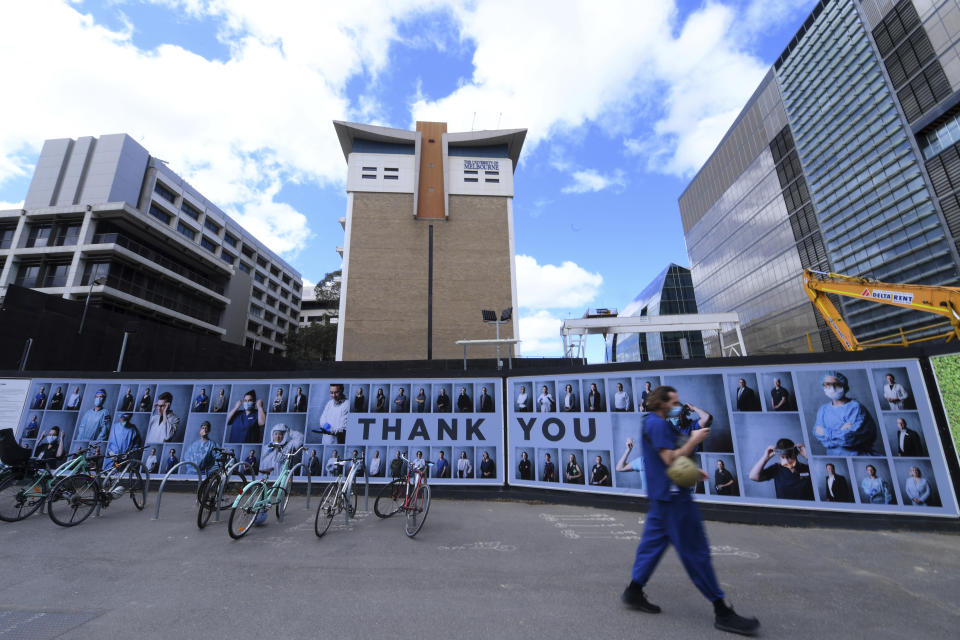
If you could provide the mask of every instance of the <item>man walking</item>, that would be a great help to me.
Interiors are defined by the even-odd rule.
[[[622,602],[632,608],[648,613],[659,613],[662,608],[649,602],[643,590],[669,544],[673,544],[690,578],[705,597],[713,603],[715,614],[715,627],[721,630],[753,636],[759,628],[759,620],[740,616],[724,602],[724,593],[719,585],[712,566],[709,547],[698,508],[693,501],[690,488],[680,488],[673,484],[667,475],[667,469],[678,458],[691,455],[709,435],[710,420],[700,424],[700,428],[685,434],[679,426],[679,420],[684,408],[674,387],[660,386],[652,391],[646,401],[649,413],[643,426],[642,449],[643,464],[650,503],[643,535],[637,550],[630,583],[621,596]],[[701,470],[702,479],[708,479],[707,474]]]

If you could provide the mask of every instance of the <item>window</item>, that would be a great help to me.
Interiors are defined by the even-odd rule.
[[[273,323],[276,317],[274,313],[272,312],[266,311],[263,316],[265,321]]]
[[[29,288],[38,287],[41,264],[21,264],[17,273],[14,284]]]
[[[270,270],[271,275],[276,278],[280,278],[280,273],[279,269],[275,267],[271,267]]]
[[[236,262],[236,258],[227,253],[222,251],[220,257],[221,260],[228,264],[232,265]]]
[[[256,260],[258,266],[264,269],[267,269],[268,264],[266,259],[262,257],[258,257]]]
[[[476,177],[465,177],[464,180],[466,182],[476,183],[480,180]]]
[[[377,169],[378,168],[374,167],[365,166],[361,168],[363,172],[372,172],[376,173]]]
[[[185,200],[182,201],[181,207],[181,211],[190,217],[195,220],[199,220],[201,213],[200,211]]]
[[[251,266],[241,261],[238,266],[241,271],[248,274],[251,272]]]
[[[7,249],[11,247],[13,238],[16,231],[16,224],[12,225],[5,225],[0,228],[0,249]]]
[[[499,179],[497,178],[485,178],[485,182],[488,183],[499,183]]]
[[[81,222],[74,222],[72,223],[59,223],[54,226],[54,231],[53,246],[73,246],[77,244],[79,237],[81,226]]]
[[[398,175],[392,174],[385,174],[384,177],[385,180],[398,180]]]
[[[204,227],[208,230],[212,232],[218,236],[222,228],[214,222],[208,217],[204,222]]]
[[[286,314],[288,311],[288,307],[285,303],[280,303],[278,306],[278,310],[282,313]]]
[[[167,213],[152,203],[149,209],[149,214],[159,220],[165,224],[169,225],[173,215]]]
[[[260,272],[256,272],[255,271],[254,276],[255,281],[261,284],[263,284],[265,280],[265,278]]]
[[[471,175],[478,175],[478,170],[464,170],[464,174]]]
[[[269,296],[268,296],[266,300],[267,304],[272,307],[276,307],[277,303],[277,299],[275,297]]]
[[[215,253],[216,245],[205,237],[201,237],[201,246],[206,249],[212,253]]]
[[[167,201],[171,203],[175,203],[176,196],[174,192],[170,189],[165,186],[160,182],[156,180],[154,190],[160,197]]]
[[[28,224],[28,234],[26,244],[26,248],[39,247],[44,247],[49,246],[53,228],[53,224],[48,223],[44,224]]]
[[[237,238],[227,232],[224,236],[224,242],[228,245],[232,247],[236,248],[238,242]]]
[[[287,274],[283,274],[282,279],[283,283],[287,285],[289,285],[291,281],[291,277]]]
[[[178,222],[177,231],[192,241],[196,239],[196,232],[195,232],[181,222]]]
[[[263,310],[258,307],[254,305],[250,305],[250,315],[257,318],[261,318],[263,315]]]
[[[242,249],[242,252],[244,256],[252,260],[254,259],[255,253],[252,249],[244,245]]]
[[[376,179],[376,174],[362,174],[362,178],[365,179]]]
[[[271,281],[267,285],[270,290],[275,292],[278,290],[278,286],[275,282]]]
[[[384,168],[384,179],[389,180],[398,180],[398,168]]]

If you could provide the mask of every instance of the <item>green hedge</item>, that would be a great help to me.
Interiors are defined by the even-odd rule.
[[[936,374],[955,445],[960,453],[960,413],[960,355],[950,355],[930,358]]]

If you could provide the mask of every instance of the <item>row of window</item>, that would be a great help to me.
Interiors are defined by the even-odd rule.
[[[263,256],[258,256],[252,248],[244,245],[242,251],[243,255],[252,260],[256,260],[257,265],[266,270],[269,269],[273,276],[282,280],[285,285],[292,286],[293,277],[270,264]],[[153,190],[163,199],[176,206],[176,194],[157,179]],[[148,213],[165,224],[170,225],[174,216],[152,202]],[[198,223],[202,212],[191,204],[185,199],[181,199],[180,210]],[[196,242],[197,232],[181,221],[177,222],[177,231],[190,240]],[[222,226],[207,216],[203,223],[204,228],[219,237],[223,230]],[[223,244],[237,250],[239,242],[238,238],[227,232],[223,232]],[[202,247],[215,254],[217,245],[201,235],[200,243]],[[231,266],[236,263],[236,256],[221,252],[220,259]],[[243,271],[249,274],[249,267]],[[393,171],[397,169],[387,169]]]

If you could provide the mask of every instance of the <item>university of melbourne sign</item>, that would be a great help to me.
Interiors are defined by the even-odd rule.
[[[464,160],[464,169],[471,170],[488,170],[499,171],[499,161],[495,160]]]

